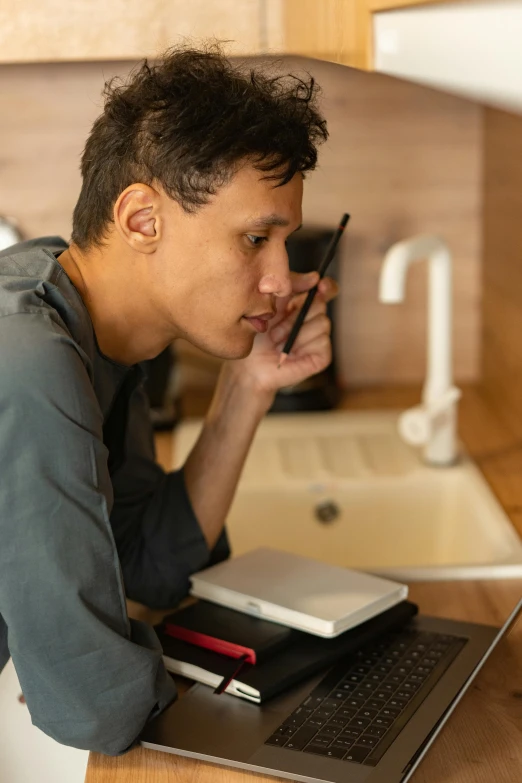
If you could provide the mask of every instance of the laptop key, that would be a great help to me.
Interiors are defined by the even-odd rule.
[[[305,752],[313,753],[327,757],[341,759],[343,759],[347,749],[341,748],[328,747],[323,747],[319,745],[315,745],[311,744],[305,748]]]
[[[372,725],[374,725],[377,727],[389,728],[392,724],[394,720],[390,717],[382,716],[377,716],[379,717],[375,718]]]
[[[370,719],[366,718],[362,718],[356,717],[350,721],[349,726],[352,727],[356,728],[365,729],[370,723]]]
[[[414,683],[418,683],[416,684],[422,685],[425,680],[427,679],[428,675],[423,674],[416,672],[412,672],[408,677],[408,681]]]
[[[354,672],[350,672],[346,678],[346,681],[354,683],[360,683],[364,678],[364,674]]]
[[[404,699],[398,698],[394,696],[387,702],[386,706],[401,710],[402,711],[406,706],[408,702]]]
[[[362,733],[363,729],[358,728],[350,726],[346,726],[348,727],[344,728],[338,738],[339,739],[347,739],[356,740]]]
[[[374,736],[380,738],[388,731],[388,727],[377,726],[373,723],[366,729],[365,734],[368,735]]]
[[[337,712],[335,717],[350,719],[354,717],[357,713],[359,711],[355,708],[349,708],[343,707]]]
[[[343,703],[346,697],[344,693],[341,693],[338,698],[330,697],[324,700],[321,706],[322,710],[323,708],[330,709],[328,708],[338,709]]]
[[[330,719],[329,722],[330,725],[337,726],[343,728],[349,722],[350,718],[336,715],[336,716]]]
[[[275,733],[265,741],[265,744],[273,745],[278,746],[284,746],[287,741],[288,737]]]
[[[352,747],[355,742],[354,739],[338,737],[334,741],[330,747],[333,748],[337,747],[339,748],[343,748],[345,751]]]
[[[384,700],[371,698],[364,704],[365,708],[374,709],[378,711],[388,703],[389,705],[391,700],[387,702]],[[397,705],[392,705],[395,706]]]
[[[344,703],[343,708],[349,709],[353,709],[357,710],[361,708],[366,702],[366,700],[360,699],[355,699],[349,698]]]
[[[364,664],[359,664],[352,667],[351,673],[356,673],[367,674],[370,670],[371,666],[363,665]]]
[[[378,656],[366,656],[362,655],[359,659],[359,663],[366,666],[373,667],[376,661],[377,659],[378,661]]]
[[[393,719],[397,717],[400,714],[401,710],[397,708],[394,708],[386,706],[381,710],[380,715],[382,717],[389,717]]]
[[[373,709],[369,708],[365,705],[365,707],[359,711],[358,716],[359,717],[364,718],[368,718],[369,720],[373,720],[373,718],[377,716],[379,712],[377,709]]]
[[[356,763],[360,763],[364,762],[370,751],[370,748],[358,745],[354,745],[347,753],[343,760],[350,761]]]
[[[307,725],[315,727],[317,729],[324,725],[327,722],[325,718],[315,717],[315,715],[307,721]]]
[[[389,692],[391,691],[378,689],[373,695],[373,698],[379,699],[387,702],[390,697],[391,697],[392,693]]]
[[[373,692],[377,687],[380,687],[380,683],[369,680],[365,680],[365,681],[360,683],[358,687],[358,691],[364,692],[368,694]]]
[[[388,673],[378,672],[372,672],[371,674],[367,675],[367,681],[374,682],[378,684],[379,683],[387,677],[388,677]]]
[[[279,727],[275,733],[276,734],[289,737],[290,736],[295,733],[296,729],[293,727],[288,726],[284,727]]]
[[[412,691],[406,690],[405,690],[401,687],[395,692],[394,697],[402,700],[408,702],[412,699],[414,694]]]
[[[438,651],[445,652],[451,646],[451,642],[447,642],[441,643],[443,642],[439,642],[435,644],[434,644],[432,648],[434,651]]]
[[[327,736],[326,737],[322,736],[316,735],[309,744],[317,747],[327,747],[332,743],[332,738]]]
[[[366,747],[370,748],[374,748],[378,743],[379,739],[374,736],[369,735],[365,733],[361,735],[357,741],[357,744]]]
[[[414,667],[413,661],[407,665],[403,662],[392,670],[392,674],[397,674],[402,676],[404,679]]]
[[[412,682],[409,680],[408,680],[401,685],[401,690],[403,690],[407,692],[414,693],[420,688],[419,683]]]
[[[327,720],[332,717],[335,713],[335,709],[331,708],[325,708],[321,705],[319,709],[315,711],[314,715],[314,719],[320,718],[321,719],[325,718]]]
[[[297,728],[305,722],[309,716],[305,713],[297,713],[297,711],[291,715],[283,722],[282,726],[293,726]]]
[[[307,726],[301,728],[291,737],[286,746],[286,748],[296,750],[302,750],[315,735],[317,731],[316,727]]]
[[[387,676],[385,680],[381,685],[381,688],[385,684],[389,683],[393,685],[397,686],[403,682],[407,673],[393,672]]]
[[[343,727],[334,725],[328,723],[324,726],[319,729],[318,736],[328,736],[335,737],[342,731]]]
[[[310,708],[314,709],[321,704],[324,699],[326,695],[315,695],[311,693],[301,706]]]

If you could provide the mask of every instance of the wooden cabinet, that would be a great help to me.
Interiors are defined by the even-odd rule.
[[[229,41],[228,52],[237,55],[253,55],[266,53],[303,55],[360,68],[372,68],[372,13],[412,5],[424,5],[432,0],[70,0],[17,0],[14,4],[0,3],[0,63],[53,62],[105,60],[133,60],[155,55],[183,39],[199,40],[213,38]],[[443,3],[455,0],[435,0]]]
[[[7,63],[96,60],[131,60],[155,55],[184,38],[202,39],[215,38],[232,41],[228,50],[234,54],[257,54],[267,49],[267,39],[273,27],[280,24],[272,0],[68,0],[18,0],[0,4],[0,62]]]
[[[297,54],[326,60],[362,69],[373,70],[373,14],[382,11],[414,6],[455,2],[455,0],[282,0],[284,53]]]
[[[361,68],[365,67],[367,43],[364,22],[364,0],[283,0],[283,44],[285,53],[301,55]]]

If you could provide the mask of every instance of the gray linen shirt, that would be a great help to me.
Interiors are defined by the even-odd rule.
[[[68,245],[56,236],[19,244],[0,253],[0,672],[11,654],[34,724],[61,743],[114,755],[131,747],[147,720],[159,713],[175,698],[175,688],[161,661],[161,647],[151,626],[127,618],[124,595],[156,608],[172,607],[187,593],[190,574],[229,555],[225,533],[210,553],[186,493],[182,470],[166,474],[154,461],[154,449],[141,368],[120,366],[100,353],[87,308],[56,258]]]

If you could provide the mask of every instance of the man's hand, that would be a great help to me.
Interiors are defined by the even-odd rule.
[[[332,353],[330,337],[331,323],[326,313],[326,304],[338,294],[338,285],[333,279],[325,277],[319,283],[318,291],[286,361],[282,366],[278,368],[279,357],[308,291],[317,283],[319,278],[316,272],[306,274],[292,273],[292,282],[293,292],[291,296],[277,301],[277,315],[271,320],[267,332],[256,336],[252,351],[247,358],[232,362],[234,375],[242,382],[250,384],[256,393],[266,398],[266,408],[270,407],[277,389],[298,384],[308,377],[324,370],[331,363]]]
[[[317,293],[286,362],[278,369],[280,353],[309,290],[318,283],[318,273],[292,275],[293,295],[277,301],[277,311],[266,333],[256,335],[252,352],[245,359],[224,361],[213,399],[200,436],[185,464],[185,479],[189,496],[203,532],[210,548],[214,546],[222,530],[247,453],[259,423],[272,403],[276,391],[280,388],[296,384],[327,367],[331,360],[330,322],[326,315],[326,303],[338,294],[338,285],[328,277],[320,281]]]

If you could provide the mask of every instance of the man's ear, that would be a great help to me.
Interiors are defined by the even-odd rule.
[[[161,218],[159,213],[160,199],[158,192],[150,186],[140,183],[135,183],[126,188],[119,196],[114,206],[113,215],[115,227],[123,240],[134,250],[141,253],[149,254],[155,252],[160,238],[161,230]]]

